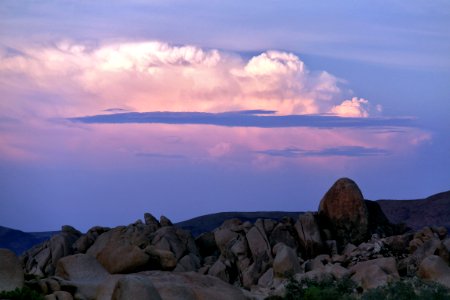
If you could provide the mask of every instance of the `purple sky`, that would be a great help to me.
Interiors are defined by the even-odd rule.
[[[450,5],[448,1],[299,1],[247,1],[243,3],[224,1],[5,1],[0,2],[0,225],[28,231],[56,230],[63,224],[70,224],[83,231],[95,225],[111,226],[133,222],[147,212],[180,221],[203,214],[224,211],[288,210],[293,211],[316,210],[321,197],[336,179],[346,176],[355,179],[367,199],[408,199],[419,198],[450,189]]]

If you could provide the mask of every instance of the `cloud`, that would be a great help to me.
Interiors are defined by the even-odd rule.
[[[368,100],[364,99],[359,99],[355,97],[350,100],[346,100],[344,101],[339,105],[333,107],[330,112],[337,115],[348,117],[368,117],[369,114],[367,109],[364,107],[368,105]]]
[[[386,149],[375,148],[356,146],[341,146],[337,147],[326,148],[317,150],[308,150],[296,148],[274,149],[270,149],[261,151],[257,151],[256,153],[263,154],[276,157],[293,158],[300,157],[298,156],[315,157],[340,156],[353,157],[381,156],[388,155],[389,153]]]
[[[186,157],[186,156],[178,154],[167,154],[163,153],[145,152],[139,152],[135,154],[137,158],[138,157],[152,158],[161,159],[185,159]]]
[[[39,45],[23,47],[13,52],[4,50],[0,52],[0,83],[9,88],[0,88],[0,92],[13,92],[12,97],[20,97],[25,101],[24,105],[45,116],[87,114],[110,107],[125,107],[133,111],[193,111],[208,112],[250,110],[267,110],[276,111],[278,115],[332,113],[348,117],[367,117],[369,112],[365,107],[369,100],[356,98],[342,102],[344,92],[338,87],[339,79],[325,71],[310,71],[296,54],[280,51],[267,51],[246,59],[234,53],[225,52],[214,49],[204,49],[190,45],[175,46],[159,41],[135,42],[122,42],[96,45],[91,43],[74,42],[65,40],[51,45]],[[39,93],[44,101],[39,101],[34,98],[23,98],[21,87],[25,85],[32,95]],[[3,111],[15,106],[12,100],[0,104]],[[51,101],[51,105],[47,105],[46,101]]]
[[[119,113],[128,112],[129,110],[121,108],[111,108],[103,110],[104,112],[111,113]]]
[[[418,129],[414,119],[373,117],[370,103],[364,98],[347,99],[339,85],[340,79],[324,71],[310,71],[296,54],[280,51],[265,51],[247,59],[234,53],[185,45],[176,46],[157,41],[99,44],[64,41],[59,43],[24,47],[17,47],[17,51],[0,51],[0,93],[3,97],[0,103],[0,152],[5,160],[32,161],[62,165],[76,162],[80,164],[110,166],[111,162],[146,167],[146,160],[135,157],[149,158],[148,163],[184,164],[210,162],[225,164],[229,167],[235,164],[269,166],[280,164],[281,153],[295,157],[296,163],[325,161],[331,152],[343,158],[352,154],[374,156],[377,152],[369,149],[387,149],[391,155],[405,154],[430,138],[429,134]],[[20,120],[18,125],[3,121],[5,117]],[[290,148],[303,149],[302,156],[296,151],[278,151]],[[349,145],[357,145],[367,150],[343,148]],[[275,149],[264,154],[265,149]]]
[[[133,112],[128,113],[106,114],[68,118],[69,121],[91,124],[122,124],[126,123],[137,124],[191,124],[213,125],[229,127],[248,127],[271,128],[303,127],[324,128],[365,128],[394,126],[409,127],[415,127],[414,119],[408,118],[373,118],[351,117],[342,117],[331,115],[274,115],[273,111],[254,110],[256,111],[240,111],[217,113],[195,112],[145,112],[141,113]]]

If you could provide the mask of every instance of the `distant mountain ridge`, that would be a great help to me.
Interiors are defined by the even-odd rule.
[[[388,219],[393,223],[404,223],[409,227],[416,230],[428,226],[443,226],[450,230],[450,190],[430,196],[424,199],[408,200],[378,200],[376,201],[381,207]],[[257,212],[223,212],[204,215],[180,222],[174,224],[180,227],[191,231],[194,236],[210,231],[218,227],[226,220],[235,218],[253,223],[258,219],[269,219],[280,220],[284,217],[290,217],[296,220],[303,212],[263,211]],[[7,248],[18,254],[47,239],[60,231],[46,232],[39,232],[31,233],[0,226],[0,248]]]
[[[389,220],[394,223],[404,223],[413,229],[417,230],[422,228],[425,226],[443,226],[450,230],[450,191],[442,192],[423,199],[409,200],[377,200],[378,203]]]
[[[6,248],[11,250],[17,254],[20,254],[26,250],[39,243],[48,239],[53,235],[60,231],[28,233],[18,230],[0,226],[0,248]]]

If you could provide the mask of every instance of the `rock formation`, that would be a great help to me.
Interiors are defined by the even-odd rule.
[[[362,194],[355,182],[347,178],[341,178],[329,189],[320,202],[318,213],[320,220],[324,227],[331,232],[331,236],[336,239],[341,247],[347,243],[358,244],[367,239],[369,232],[369,220],[368,211]]]
[[[46,295],[47,299],[263,299],[268,296],[283,296],[289,277],[298,280],[334,280],[351,279],[363,292],[401,279],[406,276],[417,276],[449,286],[450,240],[447,236],[447,230],[442,227],[428,227],[416,232],[401,233],[387,220],[377,203],[365,201],[357,185],[349,179],[344,178],[338,180],[325,195],[320,203],[319,211],[302,214],[296,219],[288,217],[279,220],[259,219],[254,223],[237,219],[229,219],[213,231],[204,233],[194,238],[189,231],[176,227],[164,216],[159,221],[149,213],[144,214],[144,222],[139,220],[132,224],[113,228],[93,227],[85,235],[68,226],[64,226],[62,232],[51,239],[25,252],[22,258],[24,272],[37,277],[25,283]],[[2,274],[13,274],[13,266],[5,268],[1,260],[11,254],[0,251],[0,283]],[[4,289],[22,285],[20,280],[8,287],[0,286]]]
[[[17,288],[21,288],[24,283],[24,273],[22,269],[22,266],[18,258],[15,253],[7,249],[0,249],[0,291],[11,291]]]

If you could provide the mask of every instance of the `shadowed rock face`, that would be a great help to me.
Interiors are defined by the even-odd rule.
[[[353,180],[346,178],[342,178],[337,180],[324,196],[319,205],[319,219],[323,228],[328,229],[331,233],[333,238],[337,240],[340,246],[347,244],[347,243],[358,244],[362,242],[367,238],[368,234],[369,221],[367,208],[364,202],[363,196],[359,188]]]
[[[11,291],[17,288],[21,288],[24,283],[24,273],[22,269],[21,264],[17,256],[11,251],[7,249],[0,249],[0,291]]]

